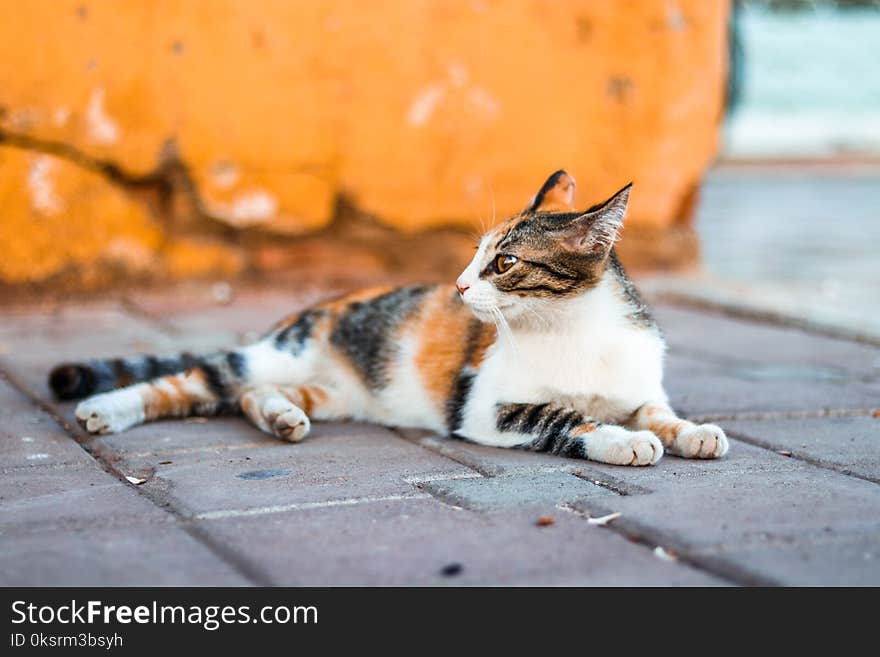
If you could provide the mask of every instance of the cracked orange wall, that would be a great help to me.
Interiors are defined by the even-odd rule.
[[[0,132],[68,146],[91,160],[112,164],[129,177],[148,176],[172,153],[187,167],[204,214],[236,227],[259,226],[290,234],[310,231],[330,222],[335,194],[347,193],[359,206],[398,228],[417,229],[444,224],[476,225],[495,208],[498,215],[518,210],[550,171],[564,166],[577,177],[583,204],[600,199],[630,180],[636,181],[628,223],[632,231],[673,225],[689,192],[715,152],[725,70],[726,0],[643,0],[636,2],[523,0],[513,1],[314,0],[192,1],[0,0]],[[167,219],[137,203],[127,189],[67,161],[8,147],[0,150],[1,242],[16,244],[0,266],[0,281],[40,280],[108,255],[134,268],[189,273],[240,268],[241,256],[211,242],[181,250]],[[59,202],[40,204],[41,194]]]

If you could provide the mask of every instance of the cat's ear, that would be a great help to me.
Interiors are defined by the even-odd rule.
[[[574,210],[574,200],[576,185],[574,178],[564,170],[558,170],[551,175],[531,201],[526,209],[527,212],[562,212]]]
[[[592,208],[572,221],[565,229],[567,234],[564,238],[565,245],[573,251],[599,253],[609,251],[616,240],[622,226],[632,185],[630,182],[606,201]]]

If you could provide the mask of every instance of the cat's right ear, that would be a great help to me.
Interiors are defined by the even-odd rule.
[[[527,207],[525,212],[568,212],[574,210],[574,200],[576,185],[574,178],[564,170],[558,170],[549,177]]]
[[[564,228],[567,234],[564,240],[566,246],[574,251],[600,253],[610,251],[619,234],[626,211],[632,184],[630,182],[605,202],[593,208],[575,219]]]

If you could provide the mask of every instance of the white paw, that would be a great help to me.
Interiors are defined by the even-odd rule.
[[[75,409],[75,415],[78,423],[89,433],[98,434],[118,433],[144,421],[144,408],[141,396],[134,391],[126,389],[97,395],[80,402]]]
[[[632,465],[637,466],[652,465],[659,461],[663,454],[663,446],[659,438],[650,431],[642,431],[634,432],[615,427],[602,427],[587,437],[586,442],[587,459],[618,465]]]
[[[678,435],[669,449],[671,453],[684,458],[696,458],[709,459],[718,458],[726,454],[729,448],[729,442],[724,432],[720,427],[710,424],[704,424],[685,431]]]
[[[281,396],[268,399],[263,406],[263,417],[273,434],[282,439],[292,442],[299,442],[307,435],[310,429],[310,421],[304,411]]]

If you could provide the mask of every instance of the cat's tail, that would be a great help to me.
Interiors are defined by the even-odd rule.
[[[176,374],[197,368],[205,372],[209,381],[223,383],[220,379],[233,378],[240,375],[240,356],[236,351],[200,355],[194,355],[187,352],[166,356],[142,355],[125,358],[99,359],[59,364],[50,371],[48,378],[48,385],[56,397],[61,400],[77,399],[165,376]]]

